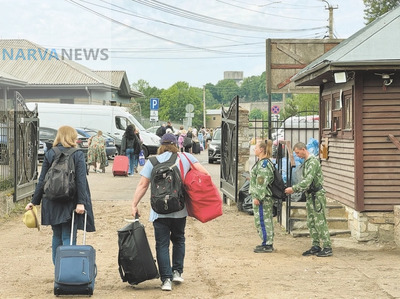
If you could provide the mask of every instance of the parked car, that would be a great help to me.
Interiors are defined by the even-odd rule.
[[[40,127],[39,130],[39,139],[46,144],[47,150],[51,149],[52,146],[54,141],[57,134],[57,129],[46,127]],[[77,148],[78,148],[84,152],[85,156],[87,155],[88,147],[88,139],[87,137],[82,135],[78,132]]]
[[[113,157],[117,154],[117,150],[114,139],[110,135],[103,133],[103,135],[106,141],[106,154],[108,158],[115,158]],[[88,128],[75,128],[79,134],[80,134],[88,138],[89,138],[96,135],[98,131],[99,130]]]
[[[222,129],[218,128],[214,131],[212,138],[212,139],[208,146],[208,163],[212,164],[213,163],[216,161],[220,161],[221,155],[221,130]]]
[[[45,142],[40,140],[39,141],[38,158],[39,161],[43,161],[45,153],[47,152],[47,147]]]

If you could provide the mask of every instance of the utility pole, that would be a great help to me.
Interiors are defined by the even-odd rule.
[[[331,39],[335,38],[333,36],[333,9],[338,9],[338,5],[335,6],[335,7],[331,5],[325,0],[320,0],[324,2],[328,5],[328,7],[324,9],[329,10],[329,38]]]
[[[205,87],[203,84],[203,125],[206,129],[207,128],[206,123],[206,109],[205,94]]]

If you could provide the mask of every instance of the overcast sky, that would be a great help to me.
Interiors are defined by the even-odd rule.
[[[215,84],[222,79],[224,71],[244,71],[244,77],[259,75],[265,70],[265,39],[283,38],[287,39],[306,38],[322,38],[328,35],[328,17],[327,2],[333,7],[334,25],[334,34],[336,38],[347,38],[365,26],[363,0],[212,0],[14,0],[0,0],[2,15],[0,19],[0,39],[25,39],[49,49],[56,49],[58,54],[61,49],[106,49],[107,56],[99,56],[97,60],[75,60],[94,70],[126,70],[130,84],[144,78],[152,86],[159,88],[167,88],[179,81],[188,82],[191,86],[200,87],[207,83]]]

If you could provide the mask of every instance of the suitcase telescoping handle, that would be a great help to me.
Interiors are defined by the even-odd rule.
[[[72,213],[71,230],[70,241],[70,245],[74,245],[72,244],[73,242],[74,224],[75,216],[75,211],[74,209]],[[87,211],[85,210],[84,222],[83,237],[83,245],[85,245],[86,241],[86,234],[87,216]]]

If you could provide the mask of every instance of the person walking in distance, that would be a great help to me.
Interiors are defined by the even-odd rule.
[[[312,241],[312,247],[303,253],[303,256],[308,256],[315,255],[319,257],[327,257],[333,255],[331,245],[330,235],[325,214],[326,202],[325,191],[323,188],[323,176],[321,166],[318,158],[310,154],[304,143],[300,142],[294,145],[293,150],[299,158],[304,158],[303,179],[297,184],[284,190],[286,194],[291,194],[299,192],[305,192],[306,196],[307,223]]]
[[[134,169],[136,164],[135,161],[136,157],[135,152],[135,148],[141,147],[135,132],[135,127],[132,125],[128,125],[123,136],[121,144],[121,149],[122,155],[126,155],[129,159],[129,166],[128,175],[133,177],[134,173]]]
[[[106,143],[105,139],[101,130],[99,130],[96,135],[93,136],[89,138],[89,146],[87,156],[87,161],[88,165],[93,165],[94,167],[94,172],[99,172],[97,173],[103,172],[104,174],[107,160],[106,149]]]
[[[150,219],[153,223],[156,246],[156,255],[160,273],[160,278],[162,282],[161,289],[164,291],[172,291],[172,282],[180,283],[184,281],[182,276],[184,263],[185,251],[185,234],[186,220],[188,213],[185,205],[183,209],[179,211],[166,214],[158,214],[151,207],[150,215]],[[132,203],[132,216],[139,215],[138,204],[148,189],[151,181],[151,176],[153,168],[153,164],[148,160],[140,172],[141,177],[135,192]],[[156,158],[161,163],[168,161],[172,155],[178,152],[177,140],[175,135],[167,133],[161,138],[161,144],[158,150]],[[193,155],[186,153],[187,156],[193,164],[196,169],[208,175],[208,172]],[[183,165],[184,177],[191,167],[189,162],[185,157],[181,161]],[[169,247],[171,241],[172,243],[172,267],[171,264]]]
[[[274,179],[273,167],[275,167],[269,159],[272,155],[272,140],[267,140],[267,142],[261,141],[257,143],[254,149],[255,154],[258,160],[251,170],[251,174],[249,192],[253,199],[253,206],[255,226],[262,241],[261,245],[256,246],[254,250],[255,253],[265,253],[274,251],[273,245],[274,237],[273,214],[273,205],[274,201],[272,197],[272,193],[269,186]]]

